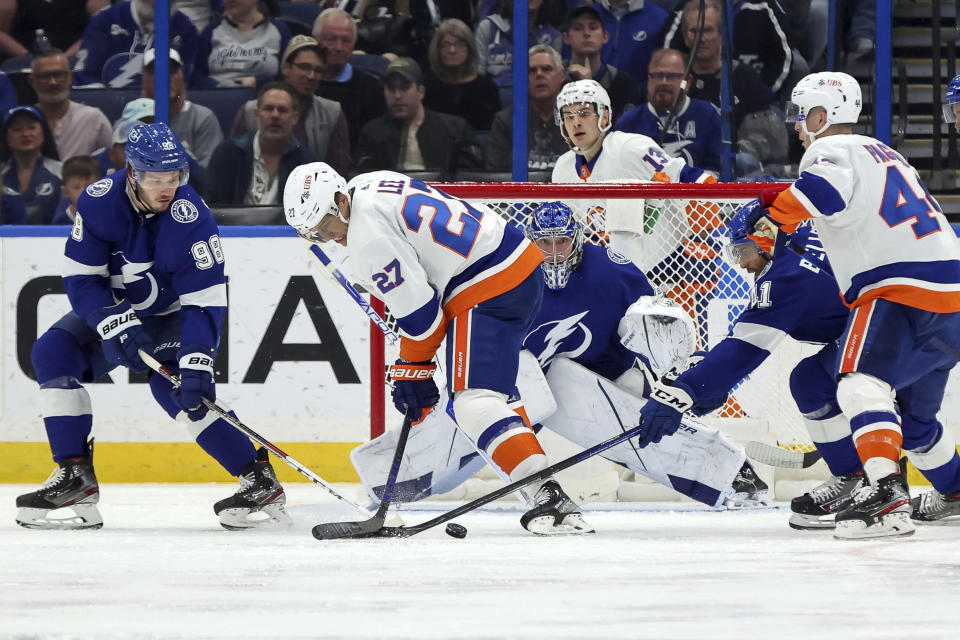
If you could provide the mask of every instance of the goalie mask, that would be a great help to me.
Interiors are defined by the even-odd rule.
[[[948,123],[956,123],[958,120],[958,112],[960,112],[960,75],[958,75],[951,80],[946,89],[944,98],[943,109],[944,121]]]
[[[848,74],[840,72],[820,72],[807,75],[797,83],[792,92],[790,101],[786,104],[786,122],[799,122],[803,133],[813,141],[830,126],[836,124],[855,124],[858,120],[863,105],[860,84]],[[820,107],[826,110],[826,122],[820,129],[814,132],[809,131],[806,126],[806,119],[811,109]]]
[[[336,193],[347,193],[345,180],[328,164],[321,162],[315,162],[296,167],[290,174],[284,187],[283,200],[286,222],[295,229],[300,236],[312,242],[325,242],[318,228],[324,217],[329,214],[346,223],[347,222],[335,200]]]
[[[548,288],[555,290],[564,288],[568,282],[571,272],[579,266],[582,256],[584,233],[582,225],[576,220],[570,207],[560,202],[544,203],[534,211],[525,230],[526,235],[544,254],[546,259],[540,264],[544,274],[545,284]]]

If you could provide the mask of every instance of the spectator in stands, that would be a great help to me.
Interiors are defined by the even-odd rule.
[[[11,108],[17,105],[18,101],[14,85],[7,74],[0,71],[0,113],[4,113]]]
[[[87,155],[70,157],[62,164],[62,184],[60,188],[61,197],[51,223],[55,225],[64,224],[73,224],[76,217],[76,207],[78,199],[88,185],[101,178],[103,174],[97,160]]]
[[[687,97],[681,87],[686,66],[684,54],[672,49],[659,49],[652,54],[647,81],[647,103],[633,108],[616,121],[614,130],[646,135],[654,140],[670,155],[684,158],[688,165],[715,172],[720,171],[721,137],[721,123],[719,111],[712,103]],[[664,127],[669,125],[669,130],[665,131]]]
[[[188,153],[195,158],[201,166],[206,167],[214,150],[223,140],[223,135],[218,119],[211,109],[188,100],[180,54],[174,49],[169,49],[169,64],[168,69],[170,81],[169,96],[169,125]],[[153,99],[155,88],[154,66],[156,51],[150,48],[144,55],[142,96]]]
[[[659,6],[643,0],[600,0],[594,4],[610,37],[602,51],[603,60],[637,79],[641,79],[645,77],[652,52],[658,48],[661,34],[669,20],[669,14]]]
[[[570,59],[567,66],[567,72],[572,80],[594,79],[604,87],[610,98],[614,119],[641,102],[637,79],[611,65],[603,61],[602,48],[609,41],[610,35],[604,26],[601,15],[595,7],[585,6],[573,9],[569,15],[562,34],[564,44],[570,47]]]
[[[67,55],[75,55],[80,48],[82,35],[92,15],[110,4],[109,0],[87,0],[83,2],[76,0],[0,0],[0,56],[25,56],[31,53],[37,53],[37,30],[42,29],[50,47],[65,51]]]
[[[29,224],[29,220],[25,203],[22,197],[15,191],[5,186],[1,186],[2,194],[0,197],[0,224]]]
[[[736,131],[735,138],[737,145],[737,174],[741,176],[762,170],[759,162],[782,162],[786,159],[788,139],[782,113],[776,105],[775,96],[763,83],[752,67],[734,60],[731,74],[732,92],[734,97],[733,114]],[[721,55],[720,8],[715,0],[706,0],[704,23],[699,47],[691,69],[692,81],[687,93],[690,97],[708,101],[722,110],[721,97]],[[683,36],[687,46],[691,45],[696,34],[699,15],[699,5],[688,3],[683,10]]]
[[[773,93],[779,92],[790,73],[793,60],[793,53],[781,21],[782,15],[767,0],[751,0],[747,2],[735,1],[733,24],[733,56],[742,63],[753,67],[766,87]],[[695,17],[699,15],[700,0],[688,0],[681,11],[677,13],[665,37],[665,46],[676,49],[688,55],[690,50],[683,31],[685,16],[692,12]],[[719,11],[721,6],[717,0],[707,0],[706,7]]]
[[[154,119],[155,107],[153,99],[141,97],[128,102],[124,107],[121,116],[114,125],[112,144],[102,151],[92,156],[99,164],[104,175],[123,169],[126,167],[125,146],[129,132],[136,125],[140,123],[152,123]],[[203,179],[205,172],[194,157],[188,152],[189,184],[197,191],[203,195]]]
[[[88,155],[109,145],[112,137],[112,128],[108,119],[99,109],[69,100],[72,75],[65,53],[57,49],[51,49],[34,57],[27,81],[37,94],[38,101],[35,106],[43,115],[52,131],[59,157],[68,158],[77,155]]]
[[[497,12],[483,18],[477,26],[476,33],[480,72],[491,76],[500,89],[501,104],[508,105],[512,103],[512,73],[513,37],[512,28],[513,0],[500,0]],[[559,51],[562,45],[561,35],[557,28],[562,22],[565,15],[565,8],[562,0],[529,0],[527,45],[546,44]]]
[[[501,107],[497,85],[490,76],[477,72],[478,56],[476,42],[471,29],[459,19],[447,19],[442,22],[435,32],[428,48],[430,71],[426,76],[424,105],[429,108],[439,112],[463,117],[475,130],[489,131],[494,116]]]
[[[17,106],[5,113],[0,131],[0,173],[3,185],[21,194],[26,204],[31,221],[41,224],[48,224],[52,218],[59,199],[61,167],[53,137],[42,114],[34,106]]]
[[[349,13],[339,9],[325,9],[317,18],[313,26],[312,35],[327,52],[326,62],[318,91],[318,95],[337,101],[341,106],[348,122],[351,148],[356,149],[359,134],[364,124],[383,114],[385,110],[383,84],[375,75],[353,68],[349,62],[357,40],[356,25]]]
[[[404,171],[440,170],[445,177],[450,177],[456,168],[479,168],[482,162],[472,128],[463,118],[426,109],[423,104],[424,90],[422,71],[413,59],[399,58],[388,65],[384,90],[388,113],[366,124],[361,132],[355,155],[358,172],[385,169]]]
[[[294,136],[313,152],[317,158],[327,163],[342,175],[347,175],[351,164],[349,128],[342,107],[335,101],[314,95],[319,85],[326,53],[313,37],[298,35],[292,38],[284,54],[281,69],[281,78],[298,92],[302,106],[294,131]],[[238,110],[231,133],[235,138],[257,128],[256,110],[257,100],[250,100]]]
[[[554,115],[557,96],[560,92],[566,78],[560,54],[548,45],[536,45],[529,50],[527,139],[528,151],[528,169],[532,171],[544,171],[552,169],[558,157],[567,151],[568,147],[561,134]],[[485,168],[494,171],[512,171],[513,136],[512,132],[513,106],[499,112],[495,117],[485,155]]]
[[[171,0],[171,5],[189,18],[198,32],[202,33],[203,31],[219,12],[223,4],[222,0]]]
[[[77,55],[74,79],[75,86],[106,84],[113,88],[136,87],[141,83],[142,53],[152,46],[154,29],[153,12],[153,0],[132,0],[128,2],[118,2],[94,15],[84,33],[82,46]],[[179,11],[172,11],[169,28],[170,35],[169,46],[179,51],[183,62],[185,75],[189,77],[192,71],[199,45],[199,35],[189,19]]]
[[[299,165],[318,160],[312,151],[302,145],[293,135],[293,129],[299,117],[300,99],[296,90],[285,82],[272,82],[263,86],[258,93],[256,113],[258,128],[239,137],[226,140],[217,147],[210,162],[206,199],[213,204],[246,205],[274,205],[280,203],[284,185],[290,172]]]
[[[241,86],[254,87],[272,79],[277,75],[280,64],[280,57],[291,37],[290,29],[281,20],[268,18],[260,11],[257,0],[227,0],[224,4],[224,15],[207,26],[201,34],[196,66],[191,77],[191,84],[200,87],[223,86]]]

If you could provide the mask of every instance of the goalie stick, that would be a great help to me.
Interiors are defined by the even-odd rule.
[[[794,451],[780,446],[776,446],[756,441],[746,442],[745,449],[746,455],[755,461],[771,466],[790,469],[801,469],[810,467],[822,458],[820,452],[816,450],[807,452]]]
[[[301,474],[324,489],[331,495],[364,515],[369,515],[368,510],[338,493],[320,477],[232,415],[216,403],[204,397],[202,401],[204,405],[245,435],[265,448]],[[140,348],[139,353],[142,360],[153,370],[170,382],[175,388],[179,388],[180,384],[179,378],[144,350]]]
[[[619,444],[641,434],[644,425],[640,424],[615,436],[526,477],[516,481],[432,519],[416,525],[394,527],[390,526],[372,530],[359,528],[363,523],[331,523],[343,527],[336,530],[338,537],[356,538],[361,537],[409,537],[449,521],[463,514],[496,500],[535,482],[549,478],[554,474],[581,462]],[[332,525],[318,525],[314,530],[314,536],[320,539],[329,539],[317,535],[317,528]]]

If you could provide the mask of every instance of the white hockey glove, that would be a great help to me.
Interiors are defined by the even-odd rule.
[[[663,296],[643,296],[629,307],[618,325],[618,332],[621,344],[644,359],[658,377],[674,368],[683,366],[696,347],[696,332],[692,318],[677,304]]]

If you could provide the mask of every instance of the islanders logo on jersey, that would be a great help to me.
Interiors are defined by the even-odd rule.
[[[101,197],[108,193],[113,185],[113,181],[107,177],[88,185],[85,190],[87,194],[93,197]]]
[[[180,199],[173,202],[170,207],[170,213],[174,220],[181,223],[189,223],[194,221],[200,216],[197,208],[193,203],[186,199]]]
[[[593,335],[589,328],[581,321],[590,311],[585,311],[569,317],[544,323],[532,330],[524,340],[524,347],[532,352],[538,359],[540,366],[544,368],[549,365],[553,358],[561,356],[573,359],[587,351],[592,342]]]

